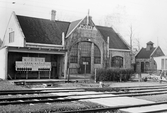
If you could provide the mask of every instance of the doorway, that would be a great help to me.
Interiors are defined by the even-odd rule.
[[[80,66],[81,70],[81,74],[87,73],[86,74],[91,72],[91,57],[81,57],[81,62]]]
[[[141,73],[144,73],[144,62],[141,62]]]

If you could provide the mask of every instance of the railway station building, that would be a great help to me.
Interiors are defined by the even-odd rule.
[[[14,11],[11,16],[5,32],[2,46],[0,50],[0,59],[1,63],[0,68],[1,73],[0,78],[5,79],[50,79],[67,78],[67,69],[69,68],[70,74],[82,74],[86,73],[89,74],[93,74],[95,69],[102,68],[131,68],[130,53],[129,46],[119,34],[115,32],[112,27],[101,26],[95,25],[93,21],[91,16],[87,15],[82,19],[71,22],[59,21],[55,19],[56,11],[52,10],[51,14],[51,19],[45,19],[20,15],[16,15]]]

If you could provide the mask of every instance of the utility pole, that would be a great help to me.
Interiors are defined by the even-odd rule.
[[[159,46],[159,40],[157,36],[157,46]]]
[[[132,67],[132,38],[133,36],[132,25],[130,27],[130,61]]]

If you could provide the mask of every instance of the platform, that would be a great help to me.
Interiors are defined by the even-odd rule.
[[[135,105],[146,104],[153,103],[155,102],[139,99],[131,97],[115,97],[113,98],[105,98],[91,99],[87,99],[87,101],[89,101],[100,104],[106,106],[112,107],[130,105]]]
[[[123,109],[121,109],[117,112],[120,113],[141,113],[150,112],[148,113],[154,112],[154,113],[162,111],[167,111],[167,104],[163,104],[159,105],[155,105],[142,107],[138,107]]]
[[[89,101],[91,102],[100,104],[106,106],[111,107],[126,106],[137,105],[148,104],[155,103],[155,102],[139,99],[131,97],[118,97],[117,95],[111,94],[105,94],[102,92],[98,92],[89,91],[85,92],[76,92],[60,93],[51,93],[54,95],[64,96],[64,95],[68,96],[68,98],[80,98],[84,99],[79,101]],[[87,98],[93,98],[95,99],[85,99]],[[71,95],[78,95],[78,96],[70,96]],[[97,97],[101,96],[100,97],[102,98],[96,98]],[[77,94],[83,94],[81,95],[80,96]],[[97,94],[99,95],[96,95]],[[106,98],[103,98],[104,97]]]
[[[40,83],[44,84],[43,83],[49,84],[47,83],[65,83],[70,82],[68,83],[73,82],[79,82],[88,81],[91,79],[87,79],[77,78],[79,79],[75,78],[71,79],[68,81],[67,79],[61,78],[59,79],[27,79],[13,80],[8,80],[9,82],[14,83],[18,85],[33,84]]]

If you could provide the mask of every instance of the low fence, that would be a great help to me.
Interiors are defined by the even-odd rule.
[[[144,73],[149,73],[150,74],[157,73],[157,69],[144,69]]]

